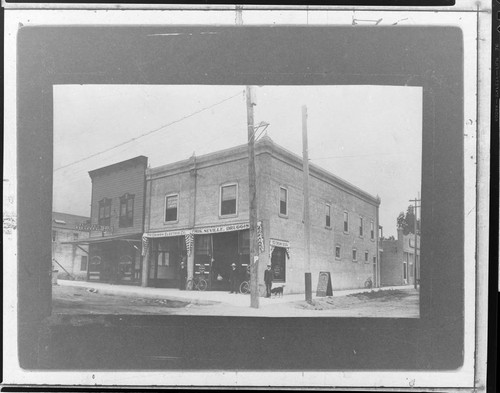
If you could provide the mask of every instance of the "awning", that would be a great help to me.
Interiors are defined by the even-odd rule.
[[[107,236],[82,239],[72,241],[62,242],[60,243],[63,244],[84,245],[101,243],[113,241],[122,241],[140,243],[141,241],[142,233],[133,233],[131,234],[126,234]]]

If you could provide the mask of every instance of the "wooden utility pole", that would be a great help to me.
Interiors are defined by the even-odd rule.
[[[248,164],[249,186],[249,197],[250,251],[250,291],[251,307],[255,308],[259,308],[259,292],[258,269],[259,264],[258,258],[257,229],[257,207],[256,184],[255,156],[254,149],[254,136],[255,132],[254,125],[254,116],[253,107],[254,105],[251,86],[247,86],[246,91],[247,117],[248,141],[248,155],[249,159]]]
[[[305,251],[304,272],[305,270],[305,298],[306,302],[311,303],[312,301],[312,285],[310,263],[310,225],[309,202],[309,173],[308,150],[307,127],[307,107],[302,105],[302,130],[303,152],[303,185],[304,207],[304,229]]]
[[[418,242],[417,233],[417,209],[418,205],[416,204],[421,201],[420,200],[419,198],[415,198],[414,200],[410,200],[410,202],[414,202],[414,249],[415,253],[414,258],[414,288],[418,290],[417,277],[417,257],[418,245],[417,240]]]

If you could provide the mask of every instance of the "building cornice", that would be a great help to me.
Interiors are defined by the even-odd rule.
[[[248,159],[248,146],[245,144],[196,157],[194,156],[188,159],[146,170],[146,180],[153,180],[188,172],[194,169],[198,170],[234,161]],[[330,184],[369,203],[378,207],[380,204],[380,198],[373,196],[350,183],[316,165],[312,164],[309,166],[310,175],[322,181]],[[302,171],[302,158],[296,154],[286,149],[275,143],[268,137],[264,137],[255,144],[255,154],[258,158],[259,155],[268,154],[297,169]]]

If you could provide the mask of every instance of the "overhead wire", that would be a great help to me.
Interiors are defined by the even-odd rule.
[[[138,140],[138,139],[142,138],[166,128],[185,120],[196,115],[205,111],[211,109],[228,101],[237,96],[241,95],[244,90],[240,90],[238,93],[231,96],[222,100],[211,105],[200,109],[187,115],[168,123],[149,131],[138,136],[105,149],[80,159],[64,165],[54,169],[54,173],[55,172],[73,165],[84,161],[102,154],[115,149],[119,147]]]

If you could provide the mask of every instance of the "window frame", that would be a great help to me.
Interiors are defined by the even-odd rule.
[[[330,229],[332,228],[332,224],[331,220],[332,214],[331,204],[329,203],[325,203],[325,208],[326,206],[327,210],[326,212],[325,210],[325,228]],[[326,214],[327,213],[328,211],[328,214]]]
[[[229,183],[225,183],[219,186],[219,218],[229,218],[238,216],[238,202],[239,190],[239,186],[237,182],[233,182]],[[222,214],[222,204],[223,188],[228,187],[232,187],[233,185],[236,189],[235,196],[235,213],[226,214]]]
[[[352,261],[354,262],[358,262],[357,255],[357,248],[353,247],[352,250]]]
[[[370,240],[373,241],[375,240],[375,230],[374,221],[372,220],[370,220]]]
[[[343,215],[343,232],[346,234],[350,233],[349,232],[349,212],[346,210],[344,210]]]
[[[163,220],[164,224],[171,224],[178,223],[179,221],[179,202],[180,200],[179,195],[180,197],[179,192],[173,192],[175,193],[170,193],[165,195],[164,200],[164,211]],[[167,220],[167,199],[172,197],[177,197],[176,210],[176,219],[174,220]]]
[[[342,249],[340,244],[336,244],[335,247],[335,253],[334,255],[336,260],[341,260],[341,251]],[[337,248],[339,252],[338,253],[338,257],[337,254]]]
[[[279,186],[278,201],[278,213],[280,217],[288,218],[289,208],[288,210],[289,202],[289,192],[288,187],[281,185]],[[286,191],[285,192],[286,200],[285,201],[286,213],[282,213],[281,210],[281,191],[282,189]]]
[[[135,195],[133,194],[126,193],[120,197],[119,218],[119,227],[121,228],[132,227],[133,225],[135,205]],[[122,210],[123,204],[125,207],[125,215],[122,215]],[[130,199],[132,202],[131,211],[129,211],[129,203]]]
[[[359,216],[359,221],[358,234],[360,238],[364,238],[364,218],[363,216]]]
[[[365,256],[364,261],[367,265],[369,262],[369,251],[365,251]]]
[[[106,226],[110,227],[111,225],[111,215],[112,199],[110,198],[102,198],[98,203],[98,225],[101,226]],[[106,207],[108,207],[109,205],[109,215],[106,215]],[[101,208],[102,210],[102,217],[101,214]]]

